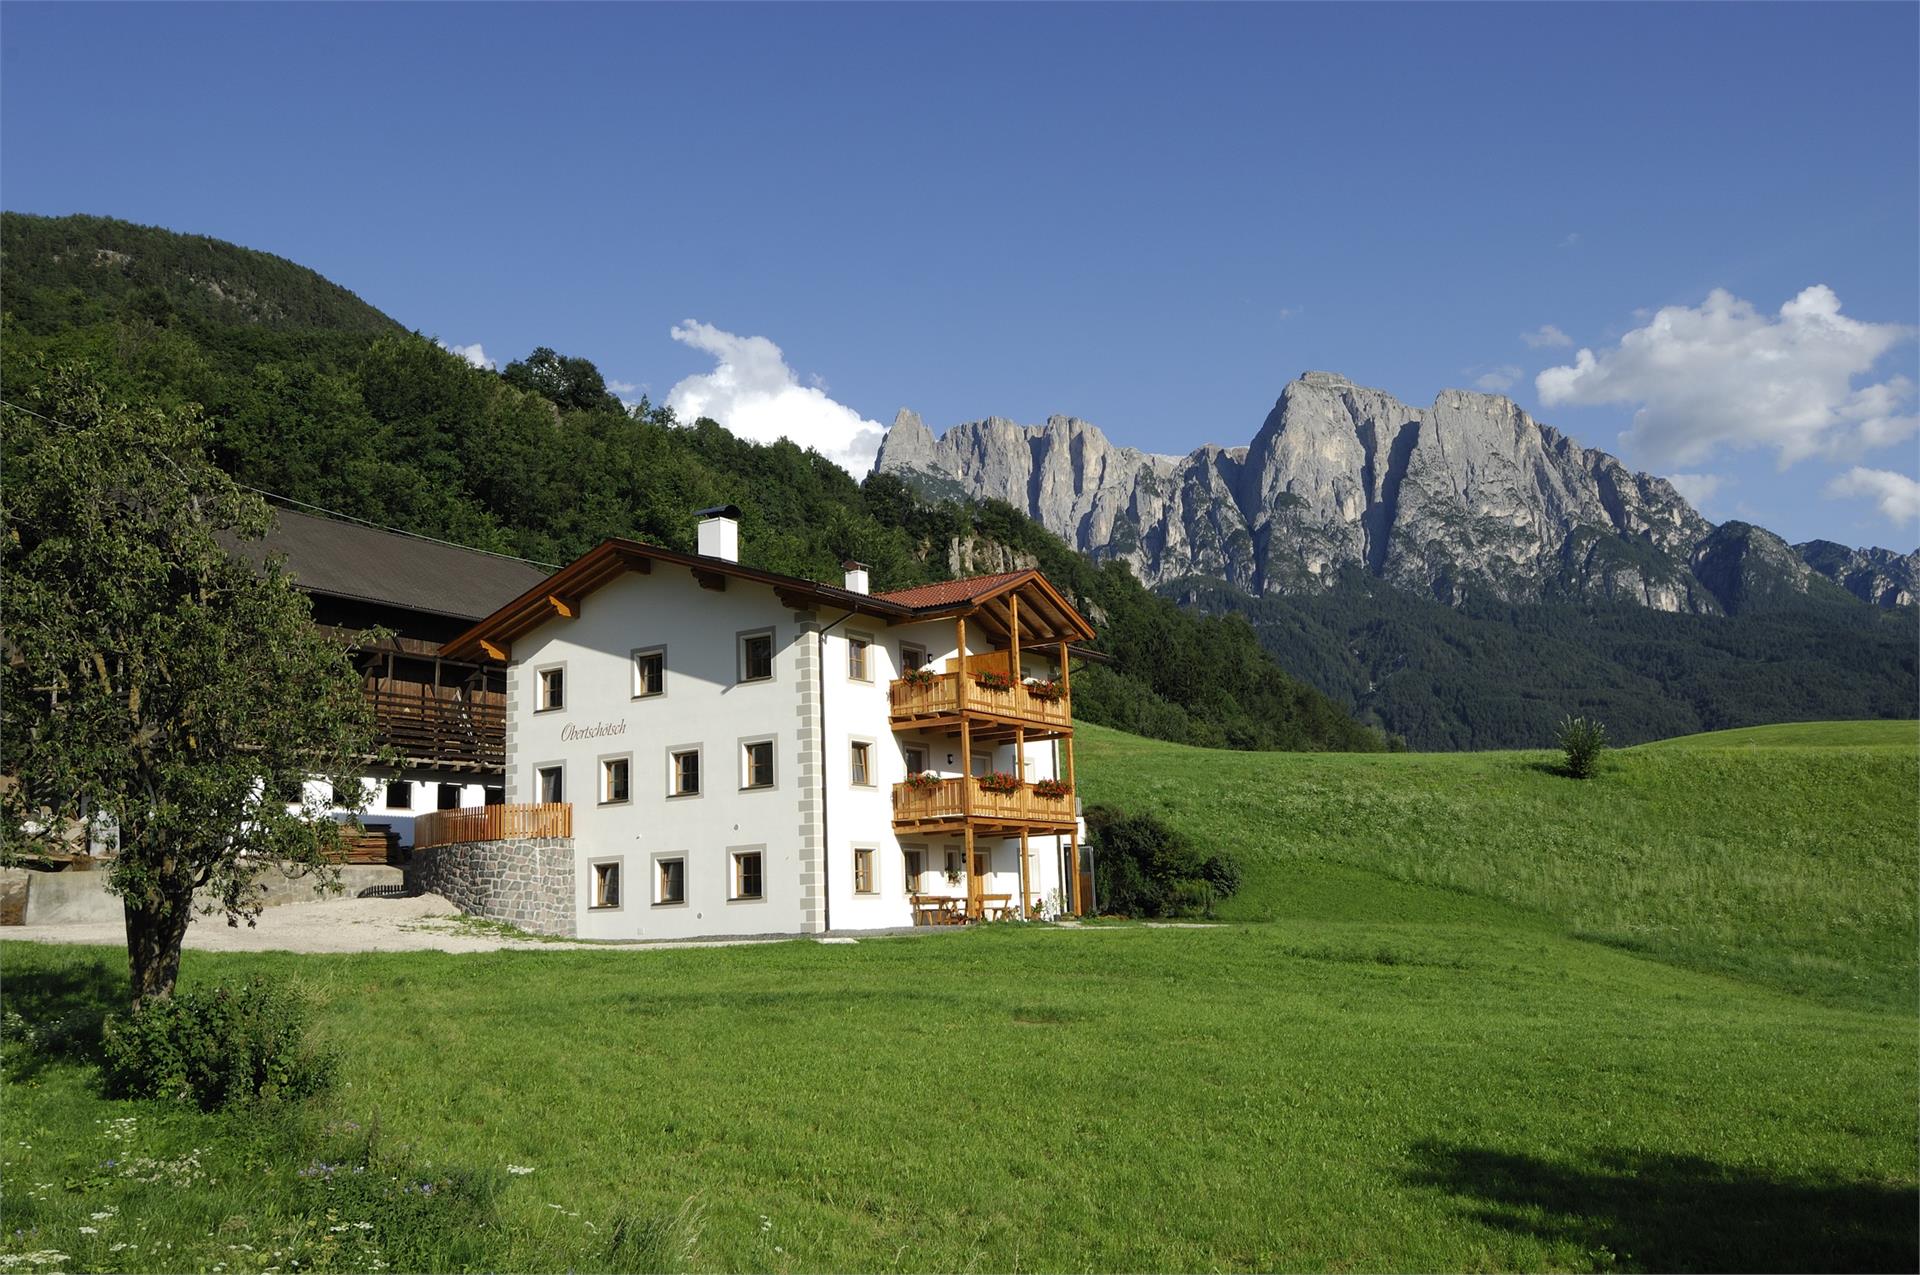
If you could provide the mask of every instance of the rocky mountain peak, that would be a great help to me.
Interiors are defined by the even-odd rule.
[[[1327,371],[1310,371],[1289,382],[1247,447],[1204,446],[1179,459],[1114,445],[1095,425],[1064,415],[1029,428],[998,417],[954,426],[936,439],[910,412],[911,429],[889,432],[876,467],[945,492],[1007,501],[1094,558],[1124,560],[1149,585],[1205,575],[1254,593],[1325,589],[1355,570],[1455,604],[1475,595],[1519,602],[1554,598],[1617,601],[1673,611],[1714,612],[1825,590],[1825,575],[1866,600],[1902,606],[1913,599],[1913,565],[1885,551],[1858,551],[1860,559],[1826,554],[1814,568],[1772,534],[1722,536],[1662,478],[1629,471],[1613,455],[1580,446],[1501,395],[1449,388],[1421,409]]]

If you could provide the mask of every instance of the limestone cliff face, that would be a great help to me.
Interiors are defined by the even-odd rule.
[[[1802,560],[1864,602],[1888,608],[1914,605],[1920,585],[1920,550],[1904,555],[1882,548],[1854,549],[1831,541],[1813,540],[1793,547]]]
[[[953,427],[937,439],[914,414],[903,412],[883,444],[877,467],[942,491],[1009,502],[1096,559],[1120,558],[1150,585],[1197,575],[1222,579],[1252,593],[1324,588],[1352,568],[1453,603],[1474,595],[1521,601],[1574,597],[1613,600],[1673,611],[1719,612],[1731,603],[1694,569],[1694,551],[1714,529],[1664,479],[1629,472],[1611,455],[1582,448],[1501,396],[1449,390],[1423,410],[1330,373],[1311,372],[1290,383],[1247,448],[1203,447],[1180,459],[1115,446],[1092,424],[1062,416],[1036,428],[997,418]],[[1788,551],[1800,584],[1815,577]]]

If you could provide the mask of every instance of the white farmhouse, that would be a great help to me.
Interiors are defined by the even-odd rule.
[[[1008,915],[1079,912],[1085,896],[1073,786],[1069,645],[1093,638],[1091,626],[1038,571],[1026,570],[872,595],[863,566],[849,562],[841,587],[770,573],[738,563],[738,509],[702,510],[697,555],[619,539],[605,542],[445,644],[442,657],[505,665],[505,803],[422,815],[413,832],[419,882],[470,910],[545,932],[617,940],[864,930]]]

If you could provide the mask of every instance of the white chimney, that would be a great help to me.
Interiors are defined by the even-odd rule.
[[[870,593],[869,573],[866,564],[847,559],[843,564],[845,571],[844,586],[847,591],[865,595]]]
[[[700,519],[697,530],[697,551],[702,556],[738,563],[739,546],[738,523],[740,512],[737,506],[728,505],[699,510],[695,516]]]

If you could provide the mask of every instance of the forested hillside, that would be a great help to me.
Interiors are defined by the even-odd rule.
[[[682,426],[668,410],[643,402],[629,412],[606,390],[592,364],[542,349],[496,373],[476,369],[307,269],[227,244],[98,218],[48,219],[7,213],[0,220],[5,398],[30,409],[47,367],[81,361],[128,399],[201,407],[212,422],[218,460],[240,480],[267,492],[374,522],[550,563],[563,563],[608,536],[627,536],[691,550],[694,509],[722,502],[742,507],[742,558],[766,569],[834,580],[847,556],[870,563],[877,591],[1034,561],[1097,622],[1110,662],[1075,675],[1076,713],[1085,719],[1176,741],[1259,749],[1380,749],[1389,742],[1311,686],[1286,675],[1241,617],[1196,617],[1147,591],[1119,564],[1099,569],[1011,508],[930,501],[884,475],[860,484],[832,463],[789,444],[746,444],[708,420]]]
[[[1548,745],[1564,713],[1595,715],[1621,744],[1766,722],[1913,717],[1917,696],[1914,614],[1859,605],[1849,598],[1830,605],[1809,597],[1731,617],[1662,613],[1644,607],[1473,602],[1455,608],[1356,575],[1323,594],[1251,597],[1217,581],[1188,580],[1162,589],[1192,611],[1247,617],[1264,642],[1296,674],[1422,750]]]

